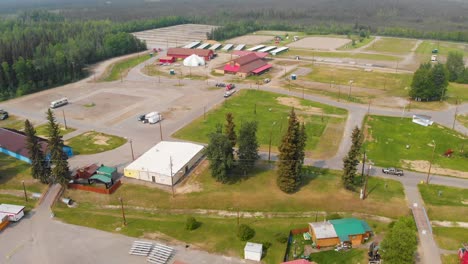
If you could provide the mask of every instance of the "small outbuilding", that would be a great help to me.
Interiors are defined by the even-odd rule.
[[[178,142],[162,141],[154,146],[124,169],[124,175],[127,177],[171,186],[174,185],[196,165],[203,155],[204,146],[186,142]]]
[[[247,242],[245,247],[244,250],[244,259],[252,260],[256,261],[260,261],[262,256],[263,250],[263,245],[261,244],[249,242]]]
[[[372,230],[366,222],[362,220],[354,218],[343,218],[345,219],[328,220],[330,221],[309,223],[309,233],[311,234],[313,242],[318,246],[323,247],[334,246],[340,243],[350,243],[354,246],[359,245],[366,241],[371,235]]]
[[[20,220],[24,215],[24,206],[8,204],[0,204],[0,214],[9,216],[8,217],[8,220],[11,221],[15,222]]]
[[[412,122],[426,127],[433,124],[433,121],[432,121],[430,116],[424,115],[413,115]]]
[[[175,62],[175,58],[171,56],[163,56],[165,57],[161,57],[159,60],[160,63],[173,63]]]

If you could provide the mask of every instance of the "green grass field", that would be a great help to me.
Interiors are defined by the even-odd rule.
[[[23,190],[22,182],[24,179],[26,188],[28,192],[42,192],[47,186],[40,183],[40,182],[32,178],[29,164],[25,162],[21,161],[0,152],[0,190]]]
[[[468,189],[457,188],[437,185],[429,185],[421,184],[417,186],[426,205],[428,214],[431,220],[459,221],[468,222]],[[439,191],[441,192],[439,197]]]
[[[5,120],[0,120],[0,127],[3,127],[17,130],[21,131],[24,130],[24,124],[25,120],[19,118],[19,117],[11,115],[9,115],[9,118]]]
[[[433,232],[435,239],[439,247],[440,248],[448,250],[458,250],[461,246],[462,243],[466,243],[468,238],[468,229],[460,227],[434,227]]]
[[[296,194],[291,195],[281,192],[276,185],[276,172],[267,165],[263,165],[238,181],[228,184],[222,184],[215,181],[207,168],[207,162],[203,162],[197,170],[191,174],[188,180],[180,185],[181,189],[193,191],[188,193],[177,193],[174,199],[168,192],[155,188],[127,183],[116,191],[116,196],[124,197],[127,205],[146,208],[158,208],[162,210],[183,209],[195,209],[199,208],[221,210],[233,210],[238,207],[240,211],[283,212],[305,212],[316,211],[339,212],[353,212],[370,213],[395,218],[404,215],[408,212],[406,207],[402,185],[398,181],[370,178],[368,184],[370,193],[369,198],[364,201],[359,199],[359,194],[344,190],[340,181],[340,172],[323,170],[312,168],[305,168],[304,184]],[[67,190],[66,194],[81,204],[88,204],[92,206],[108,202],[107,199],[101,199],[102,195],[71,190]],[[117,201],[109,201],[117,206]],[[236,175],[241,174],[235,171]]]
[[[410,118],[387,117],[381,116],[368,116],[365,121],[366,147],[368,156],[376,165],[383,166],[410,167],[408,163],[412,161],[411,165],[414,170],[418,170],[418,165],[413,161],[431,161],[433,149],[432,140],[436,143],[433,168],[438,167],[456,170],[464,172],[468,171],[468,163],[465,158],[457,154],[466,138],[457,132],[436,124],[426,127],[413,123]],[[442,155],[447,149],[451,149],[455,151],[454,155],[450,159]],[[422,166],[423,171],[427,170],[426,166]],[[405,146],[410,145],[409,150]]]
[[[348,251],[342,252],[337,252],[333,250],[325,251],[320,252],[311,254],[311,260],[317,263],[337,264],[346,263],[351,263],[355,264],[366,263],[367,259],[368,259],[367,254],[367,249],[353,249]]]
[[[324,133],[328,124],[343,123],[346,117],[346,112],[345,110],[297,98],[282,96],[274,93],[252,90],[242,90],[219,106],[206,114],[206,120],[201,117],[197,119],[185,127],[173,134],[174,137],[198,142],[208,142],[208,135],[215,131],[216,124],[224,124],[226,113],[231,112],[233,113],[237,131],[240,129],[241,121],[254,120],[258,121],[258,130],[257,135],[259,144],[264,151],[268,149],[270,134],[272,134],[272,150],[275,150],[287,128],[287,117],[292,107],[294,106],[301,122],[305,122],[308,138],[306,150],[314,153],[320,140],[330,135]],[[338,137],[333,139],[327,138],[333,142],[339,142],[341,139],[341,135],[334,135]],[[320,155],[320,153],[316,153],[313,155]]]
[[[370,51],[379,52],[399,54],[409,53],[416,43],[416,40],[407,39],[399,38],[380,38],[382,39],[376,41],[370,46],[366,48],[366,51]]]
[[[457,121],[459,122],[466,127],[468,127],[468,115],[466,114],[459,114],[461,115],[457,115]]]
[[[349,85],[349,81],[353,80],[352,86],[357,87],[361,87],[384,90],[393,95],[403,96],[409,93],[404,88],[411,86],[412,74],[403,74],[379,72],[367,72],[362,69],[346,68],[338,68],[320,65],[311,65],[312,72],[303,77],[311,81],[326,83],[334,82],[334,84]],[[347,94],[347,90],[342,92]]]
[[[460,264],[460,261],[457,254],[441,254],[442,264]]]
[[[362,42],[359,41],[359,36],[355,35],[352,35],[351,38],[355,40],[355,46],[352,46],[352,43],[347,44],[342,47],[341,47],[337,50],[353,50],[359,48],[368,44],[376,38],[372,36],[368,38],[364,38]]]
[[[315,51],[304,49],[290,49],[289,51],[279,54],[278,57],[283,58],[287,57],[288,58],[295,56],[312,57],[314,58],[318,57],[333,58],[347,58],[367,60],[392,61],[397,61],[402,59],[397,56],[388,55],[384,54],[378,54],[358,53],[354,53],[341,51],[337,52]]]
[[[455,104],[457,99],[458,99],[458,103],[462,103],[468,101],[468,84],[449,83],[446,96],[448,97],[447,100],[450,103]]]
[[[468,56],[468,45],[464,43],[445,42],[441,41],[431,40],[424,40],[418,47],[415,53],[427,55],[429,60],[431,54],[432,56],[432,50],[437,49],[438,49],[438,55],[447,56],[449,52],[453,51],[460,52],[464,54],[464,58]]]
[[[106,70],[106,72],[102,78],[101,77],[101,81],[105,81],[106,82],[118,80],[121,78],[126,76],[131,69],[132,68],[145,61],[149,59],[150,58],[148,54],[143,54],[129,58],[121,60],[115,63],[110,65]]]
[[[35,127],[36,133],[39,136],[43,137],[47,137],[48,133],[48,124],[42,124],[42,125]],[[60,124],[59,126],[60,130],[60,134],[63,136],[76,130],[75,128],[67,127],[67,129],[65,129],[65,127]]]
[[[92,131],[93,132],[86,132],[70,139],[65,142],[68,146],[72,147],[75,155],[84,154],[94,154],[103,152],[111,150],[117,148],[121,146],[127,142],[127,140],[121,137],[106,134]]]

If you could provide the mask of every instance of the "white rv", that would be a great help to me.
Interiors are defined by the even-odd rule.
[[[68,104],[68,99],[64,97],[64,98],[54,101],[50,103],[50,108],[55,108]]]
[[[158,112],[151,112],[145,115],[145,120],[150,124],[155,124],[160,121],[162,120],[162,115]]]

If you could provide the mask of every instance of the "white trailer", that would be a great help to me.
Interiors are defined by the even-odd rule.
[[[151,112],[145,115],[145,120],[147,120],[149,124],[155,124],[160,121],[162,120],[162,115],[158,112]]]
[[[7,204],[0,204],[0,213],[8,216],[9,221],[13,221],[15,222],[20,220],[24,215],[24,206],[15,205]]]

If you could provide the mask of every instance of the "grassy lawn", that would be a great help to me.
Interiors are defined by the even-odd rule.
[[[305,169],[304,184],[296,194],[290,195],[281,192],[276,185],[276,172],[270,169],[268,165],[259,165],[254,172],[243,177],[238,181],[228,184],[222,184],[215,181],[207,168],[207,162],[203,162],[200,166],[185,182],[180,185],[180,190],[193,190],[188,193],[177,193],[174,199],[168,192],[158,189],[129,183],[125,184],[116,191],[116,196],[124,197],[127,205],[146,208],[157,208],[162,210],[181,209],[195,209],[199,208],[221,210],[234,210],[238,207],[240,211],[283,212],[309,212],[316,211],[339,212],[355,212],[376,214],[395,218],[404,215],[408,212],[401,184],[397,181],[369,178],[369,187],[370,193],[369,198],[364,201],[360,200],[358,193],[347,191],[342,188],[340,172],[309,168]],[[110,201],[103,199],[102,195],[72,190],[67,190],[66,194],[81,204],[110,203],[118,205],[117,201]],[[388,184],[385,189],[385,180]]]
[[[320,252],[311,254],[311,260],[317,263],[339,264],[342,263],[367,263],[367,249],[350,249],[352,250],[341,252],[337,252],[333,250]]]
[[[430,185],[420,184],[418,187],[422,197],[428,209],[428,215],[431,220],[436,220],[457,221],[468,222],[468,189],[459,188],[436,185]],[[439,191],[441,192],[439,197]]]
[[[362,69],[348,68],[338,68],[320,65],[311,66],[312,70],[313,71],[302,78],[312,81],[326,83],[334,82],[334,84],[349,85],[349,81],[353,79],[353,87],[373,88],[388,91],[389,94],[403,96],[408,94],[406,87],[410,87],[412,78],[412,74],[403,74],[379,72],[367,72]],[[342,92],[347,94],[347,90]]]
[[[368,44],[376,38],[372,36],[368,38],[364,38],[362,42],[359,41],[359,36],[355,35],[353,35],[352,34],[351,39],[355,39],[355,44],[356,45],[352,46],[352,43],[347,44],[342,47],[341,47],[337,50],[351,50],[359,48]]]
[[[466,127],[468,127],[468,115],[466,114],[459,114],[461,115],[457,115],[457,121],[459,122]]]
[[[18,160],[0,152],[0,190],[23,190],[22,183],[23,179],[25,181],[25,185],[28,192],[41,192],[47,187],[31,177],[30,166],[28,163]]]
[[[205,80],[209,78],[206,76],[199,75],[195,74],[190,74],[190,71],[186,69],[182,73],[182,75],[180,74],[181,70],[180,68],[175,69],[176,74],[174,75],[170,75],[169,70],[173,68],[169,67],[164,67],[153,65],[147,65],[143,70],[144,73],[149,76],[161,76],[167,78],[177,79],[184,78],[188,78],[194,80]]]
[[[435,235],[435,239],[439,247],[443,249],[450,250],[458,250],[461,246],[462,243],[466,243],[468,238],[468,229],[459,227],[433,227],[433,234]]]
[[[454,51],[463,53],[465,57],[468,56],[468,45],[464,43],[445,42],[441,41],[431,40],[424,40],[418,47],[415,53],[427,55],[428,60],[432,54],[432,50],[434,49],[438,49],[438,55],[447,56],[449,52]]]
[[[72,148],[75,155],[84,154],[94,154],[103,152],[111,150],[117,148],[121,146],[127,142],[127,140],[121,137],[106,134],[92,131],[89,131],[72,138],[66,141],[65,143]]]
[[[126,76],[131,69],[141,63],[149,59],[150,58],[148,54],[140,54],[140,55],[121,60],[108,66],[104,75],[101,79],[101,81],[109,82],[110,81],[114,81]]]
[[[441,254],[442,264],[459,264],[460,262],[460,261],[457,254]]]
[[[416,43],[416,40],[397,38],[381,38],[380,40],[376,41],[370,46],[366,48],[366,51],[383,52],[400,54],[405,53],[409,53]]]
[[[308,138],[306,150],[314,152],[321,139],[330,135],[323,134],[330,123],[344,123],[346,116],[345,110],[317,103],[304,100],[298,98],[288,97],[268,92],[252,90],[242,90],[215,109],[210,111],[206,115],[206,120],[201,117],[197,119],[185,127],[173,134],[174,137],[199,142],[208,142],[208,135],[215,130],[217,124],[224,124],[226,112],[233,112],[236,125],[236,129],[239,130],[241,121],[254,120],[258,121],[258,128],[257,137],[262,150],[268,150],[270,132],[272,135],[272,150],[276,151],[278,145],[287,128],[287,117],[292,107],[294,106],[301,122],[305,122]],[[338,144],[341,139],[341,134],[334,139]],[[313,155],[321,155],[319,152]]]
[[[21,131],[24,130],[24,122],[25,120],[19,118],[19,117],[11,115],[9,115],[9,118],[5,120],[0,120],[0,127],[3,127],[17,130]]]
[[[45,124],[35,127],[37,135],[43,137],[47,137],[48,133],[48,124]],[[60,130],[60,134],[63,136],[76,130],[75,128],[67,127],[67,129],[65,129],[65,127],[63,125],[59,124]]]
[[[397,61],[401,59],[400,57],[390,55],[380,54],[357,53],[345,52],[341,51],[337,52],[315,51],[304,49],[290,49],[289,51],[279,54],[278,57],[287,57],[289,58],[293,56],[315,57],[338,58],[347,58],[367,60],[393,61]]]
[[[367,150],[368,156],[375,164],[382,166],[393,166],[410,168],[419,171],[427,171],[426,162],[432,159],[433,146],[432,139],[436,143],[433,167],[433,173],[437,172],[444,174],[443,168],[448,169],[457,170],[462,173],[468,171],[468,163],[464,157],[458,154],[466,138],[457,132],[436,124],[426,127],[413,123],[410,118],[387,117],[381,116],[368,116],[365,121],[364,133],[366,134],[366,141],[365,146]],[[455,151],[453,156],[449,158],[442,156],[447,149],[451,149]],[[450,174],[454,173],[447,170],[445,173]],[[410,146],[407,150],[406,145]]]
[[[447,101],[453,104],[455,104],[457,99],[458,99],[460,103],[468,101],[468,84],[449,83],[449,85],[447,89]]]

